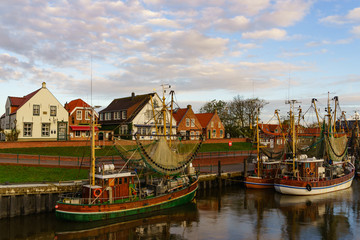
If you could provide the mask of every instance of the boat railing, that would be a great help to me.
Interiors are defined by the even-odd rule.
[[[83,204],[85,205],[90,203],[91,205],[94,204],[99,204],[108,203],[110,202],[109,198],[100,198],[102,197],[92,198],[87,197],[83,198],[77,194],[69,193],[65,193],[67,194],[63,194],[59,195],[59,201],[63,203],[74,204]],[[118,203],[122,203],[134,201],[138,197],[135,195],[131,196],[115,197],[113,197],[112,201]]]

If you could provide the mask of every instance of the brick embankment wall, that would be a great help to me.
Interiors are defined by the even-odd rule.
[[[28,142],[0,142],[0,149],[13,148],[23,148],[44,147],[69,147],[86,146],[90,146],[90,142],[88,141],[34,141]],[[230,139],[208,139],[203,142],[204,143],[227,143],[231,141],[232,142],[246,142],[246,138],[232,138]],[[127,145],[133,145],[137,143],[135,141],[123,140],[116,140],[116,144]],[[114,144],[114,142],[112,141],[96,141],[96,145],[106,146],[110,146]]]

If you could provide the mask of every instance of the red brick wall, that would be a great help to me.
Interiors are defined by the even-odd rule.
[[[210,139],[215,138],[224,138],[225,136],[225,130],[220,118],[219,117],[217,113],[215,113],[213,117],[209,123],[206,129],[206,137],[208,140],[209,136],[208,132],[210,129]],[[216,135],[214,138],[213,135],[213,130],[216,130]],[[220,130],[222,130],[222,136],[220,136]],[[213,121],[213,127],[211,124]],[[219,122],[220,124],[220,129],[219,126]]]
[[[33,142],[0,142],[0,149],[13,148],[21,148],[42,147],[52,147],[81,146],[89,146],[89,141],[53,141],[49,142],[45,141],[35,141]],[[246,142],[246,138],[232,138],[230,139],[208,139],[203,142],[206,143],[228,143],[229,141],[234,142]],[[126,145],[135,145],[136,143],[135,141],[121,140],[119,140],[119,144]],[[113,145],[113,141],[96,141],[97,146],[98,145],[104,145],[109,146]]]
[[[190,109],[187,111],[182,120],[178,125],[177,132],[184,131],[194,131],[194,136],[196,136],[196,130],[200,135],[202,132],[202,127],[200,123],[195,115],[193,111],[190,106]],[[191,119],[195,119],[195,126],[193,127],[191,127]],[[186,119],[188,118],[190,122],[189,123],[189,127],[186,126]]]

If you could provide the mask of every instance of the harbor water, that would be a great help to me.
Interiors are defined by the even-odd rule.
[[[56,219],[54,213],[41,214],[10,218],[0,220],[0,240],[5,239],[104,239],[108,240],[123,239],[308,239],[360,239],[360,180],[355,179],[351,188],[341,191],[324,195],[304,197],[300,196],[287,196],[279,194],[272,190],[251,190],[239,185],[218,189],[208,189],[202,192],[198,192],[195,202],[155,214],[129,219],[125,222],[108,221],[85,223],[64,222]]]

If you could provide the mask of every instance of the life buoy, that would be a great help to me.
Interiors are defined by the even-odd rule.
[[[100,188],[96,188],[98,189],[95,189],[93,193],[95,197],[99,197],[102,193],[102,190]]]
[[[309,176],[311,173],[311,172],[310,168],[306,168],[306,172]]]
[[[308,184],[307,183],[306,188],[309,192],[310,191],[312,190],[311,186],[312,185]]]

